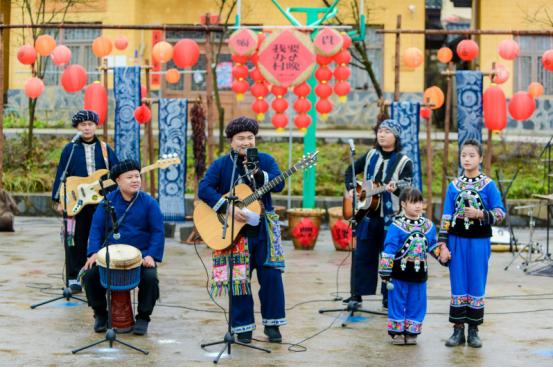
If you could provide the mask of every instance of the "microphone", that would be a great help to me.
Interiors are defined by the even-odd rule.
[[[115,240],[119,240],[120,238],[119,228],[119,224],[118,224],[115,212],[115,209],[112,207],[110,211],[113,227],[113,237]]]
[[[355,153],[355,145],[353,139],[348,139],[348,143],[350,147],[350,151],[353,153]]]
[[[79,132],[72,138],[71,143],[76,143],[80,138],[82,134],[83,133]]]

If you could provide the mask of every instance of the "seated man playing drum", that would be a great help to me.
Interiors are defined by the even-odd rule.
[[[106,290],[100,282],[100,272],[96,263],[97,253],[106,243],[113,244],[118,243],[130,245],[139,249],[142,254],[142,266],[141,270],[138,297],[138,311],[133,329],[133,333],[137,335],[143,335],[147,333],[148,324],[156,302],[159,296],[159,285],[157,274],[156,263],[162,261],[164,249],[164,229],[163,216],[157,202],[148,194],[140,191],[141,186],[140,167],[135,160],[125,160],[114,166],[111,170],[111,178],[117,182],[118,189],[108,194],[108,199],[112,202],[118,224],[119,238],[115,240],[112,227],[112,221],[106,211],[102,202],[97,208],[94,214],[89,239],[87,253],[88,259],[83,269],[87,270],[83,278],[89,306],[93,308],[95,318],[94,331],[99,332],[105,331],[107,327],[107,311]]]

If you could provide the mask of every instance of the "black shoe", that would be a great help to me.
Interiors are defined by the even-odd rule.
[[[384,297],[383,297],[382,301],[382,305],[384,309],[388,309],[388,297],[386,296]]]
[[[480,348],[482,347],[482,343],[478,335],[478,327],[475,325],[469,325],[468,331],[467,342],[470,347],[476,348]]]
[[[76,283],[73,283],[69,285],[70,291],[71,289],[72,294],[75,294],[82,293],[82,286],[80,284]]]
[[[237,341],[243,343],[247,344],[251,343],[252,339],[252,331],[249,331],[245,332],[237,333]]]
[[[362,296],[358,295],[353,295],[348,298],[344,299],[342,302],[345,304],[349,304],[349,302],[354,301],[352,302],[362,303]]]
[[[465,344],[466,340],[465,339],[464,329],[464,325],[458,327],[454,325],[454,331],[453,333],[446,342],[445,345],[446,346],[450,347],[457,346]]]
[[[133,334],[138,335],[144,335],[147,333],[149,321],[142,319],[136,319],[135,323],[132,330]]]
[[[269,338],[269,342],[281,343],[282,341],[282,337],[278,326],[265,326],[264,330],[264,334]]]
[[[95,320],[94,327],[94,331],[98,333],[107,331],[107,314],[95,314],[94,316]]]

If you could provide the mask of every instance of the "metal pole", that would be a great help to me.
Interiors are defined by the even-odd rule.
[[[394,101],[399,101],[400,97],[400,33],[396,33],[395,42],[395,53],[394,64],[395,62],[394,69],[395,76],[394,83]],[[398,32],[401,28],[401,15],[397,15],[396,28]]]
[[[292,131],[293,131],[291,122],[289,122],[289,140],[288,161],[288,167],[289,169],[292,165],[292,142],[293,144],[292,135]],[[287,203],[287,209],[291,209],[291,198],[292,182],[292,178],[291,174],[288,178]],[[289,113],[289,116],[291,116],[291,113]]]
[[[153,128],[152,126],[154,120],[150,120],[150,122],[146,124],[148,156],[150,166],[155,161],[154,154]],[[155,197],[156,188],[155,183],[155,170],[149,173],[149,188],[151,196]],[[145,72],[146,82],[147,97],[149,97],[150,87],[151,89],[150,80],[150,68],[146,68]],[[146,100],[146,104],[151,110],[151,102]],[[149,65],[149,60],[146,60],[146,65]]]

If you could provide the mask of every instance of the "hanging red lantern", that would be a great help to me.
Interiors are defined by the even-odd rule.
[[[424,60],[424,56],[421,50],[415,47],[409,47],[404,51],[402,60],[403,60],[404,65],[411,68],[416,68],[420,66],[423,62]]]
[[[328,81],[332,78],[332,71],[327,66],[323,66],[316,69],[315,74],[315,78],[321,83]]]
[[[100,120],[99,125],[104,124],[107,116],[108,96],[107,90],[105,88],[100,82],[96,81],[88,86],[85,91],[84,98],[84,110],[90,110],[95,111],[98,115]]]
[[[17,58],[19,62],[25,65],[30,65],[34,63],[36,61],[37,53],[34,47],[30,45],[24,45],[19,48],[17,52]]]
[[[445,97],[442,90],[439,87],[435,86],[431,86],[424,91],[423,97],[423,101],[427,102],[433,105],[431,108],[433,110],[439,109],[443,105]]]
[[[273,126],[278,130],[276,131],[282,131],[288,124],[288,118],[286,114],[280,113],[275,113],[272,118],[272,122]]]
[[[282,86],[273,85],[271,88],[271,93],[278,98],[280,98],[286,95],[287,91],[287,88]]]
[[[248,91],[249,87],[249,85],[247,81],[243,79],[239,80],[237,80],[233,81],[232,86],[232,90],[236,93],[236,97],[237,101],[242,101],[244,97],[244,94]]]
[[[114,43],[115,47],[119,50],[124,50],[127,48],[128,44],[128,40],[126,36],[120,35],[122,36],[117,37]]]
[[[470,61],[477,57],[479,52],[479,48],[477,44],[477,43],[472,40],[462,40],[457,46],[456,50],[459,57],[461,59],[465,61]]]
[[[334,88],[334,92],[338,97],[339,95],[339,101],[341,102],[345,102],[347,101],[347,97],[351,89],[350,83],[346,81],[340,81],[335,84]]]
[[[69,48],[64,45],[58,45],[52,52],[50,56],[54,64],[57,65],[63,66],[64,65],[69,64],[72,54]]]
[[[501,57],[506,60],[513,60],[517,58],[519,54],[519,46],[517,42],[511,39],[506,39],[502,41],[501,41],[498,46],[498,52]]]
[[[305,130],[311,123],[311,118],[309,115],[305,114],[297,114],[294,119],[294,123],[297,128],[301,130]]]
[[[137,107],[134,111],[134,116],[136,121],[140,124],[144,124],[150,122],[152,115],[151,111],[146,104],[142,103],[141,105]]]
[[[341,65],[342,64],[349,64],[351,60],[351,53],[347,50],[342,50],[336,54],[333,59],[336,63],[337,64]]]
[[[155,63],[165,63],[171,60],[173,56],[174,50],[172,45],[168,42],[164,41],[160,41],[155,44],[152,49],[152,57]]]
[[[248,68],[244,65],[235,65],[232,69],[232,77],[235,79],[246,79],[248,76]]]
[[[516,120],[521,121],[525,120],[531,117],[536,107],[535,101],[529,93],[525,91],[519,91],[514,94],[511,99],[508,106],[509,112],[512,118]]]
[[[173,84],[177,83],[178,82],[180,78],[180,74],[178,70],[179,69],[173,68],[169,69],[165,72],[165,79],[168,83]]]
[[[188,39],[182,39],[174,46],[173,51],[173,60],[177,67],[182,68],[189,68],[195,65],[199,59],[200,55],[200,49],[198,45],[195,41]]]
[[[498,84],[502,84],[508,80],[510,74],[508,70],[504,65],[497,63],[495,65],[495,69],[492,70],[493,74],[492,82]]]
[[[502,89],[493,84],[487,88],[483,95],[483,111],[485,126],[492,131],[501,131],[507,126],[507,108],[505,95]]]
[[[322,121],[326,120],[328,115],[332,110],[333,106],[330,100],[326,99],[322,99],[318,101],[317,102],[315,106],[315,107],[317,111],[321,116],[320,117]]]
[[[553,71],[553,49],[551,49],[546,51],[545,51],[542,56],[542,63],[545,69],[550,70],[548,71]]]
[[[294,110],[299,114],[303,114],[308,112],[311,108],[311,102],[305,98],[300,98],[295,101],[294,106]]]
[[[278,113],[284,113],[288,107],[288,103],[286,99],[282,98],[278,98],[274,99],[271,105],[274,111]]]
[[[304,97],[304,98],[308,96],[311,90],[311,88],[308,84],[304,82],[294,87],[293,91],[296,96],[300,97]]]
[[[336,80],[343,81],[344,81],[350,78],[351,72],[350,68],[346,66],[337,66],[334,71],[334,73],[333,73]]]
[[[31,77],[26,81],[24,85],[24,89],[25,95],[32,99],[35,99],[39,97],[43,92],[45,88],[43,81],[40,79],[35,77]]]
[[[453,53],[451,49],[447,47],[443,47],[438,50],[437,55],[439,62],[446,64],[450,62],[453,56]]]
[[[253,97],[259,98],[259,97],[263,98],[268,95],[269,92],[267,87],[266,87],[264,83],[255,83],[251,88],[251,93]]]
[[[43,34],[38,37],[35,42],[35,48],[37,53],[42,56],[49,56],[56,46],[56,42],[54,38],[52,36]]]
[[[427,107],[422,107],[420,110],[420,116],[425,119],[429,119],[431,115],[431,109]]]
[[[544,89],[543,85],[537,82],[533,82],[529,84],[528,89],[528,93],[534,98],[540,97],[544,93]]]
[[[233,54],[231,56],[231,60],[235,62],[236,63],[242,64],[246,64],[249,58],[249,57],[245,55],[241,55]]]
[[[253,81],[256,82],[260,83],[265,81],[265,80],[258,68],[254,68],[250,73],[250,75]]]
[[[318,65],[324,66],[329,64],[332,63],[333,59],[334,58],[322,55],[316,55],[316,61]]]
[[[344,49],[348,49],[351,45],[352,44],[352,40],[350,36],[347,33],[343,32],[341,34],[343,39],[343,43],[342,48]]]
[[[110,54],[112,50],[112,43],[110,39],[108,37],[104,36],[99,36],[93,41],[92,48],[94,54],[99,58],[105,57],[106,56]]]
[[[321,99],[326,99],[332,95],[332,88],[326,83],[322,83],[324,84],[318,84],[315,88],[315,94]]]
[[[262,99],[256,99],[252,104],[252,109],[256,114],[256,119],[259,121],[263,121],[265,116],[265,114],[268,110],[269,109],[269,105],[267,101],[266,100],[261,98]]]
[[[67,67],[63,72],[61,78],[61,83],[65,91],[72,93],[80,90],[86,85],[87,79],[87,73],[85,69],[81,65],[77,64],[72,64]]]

